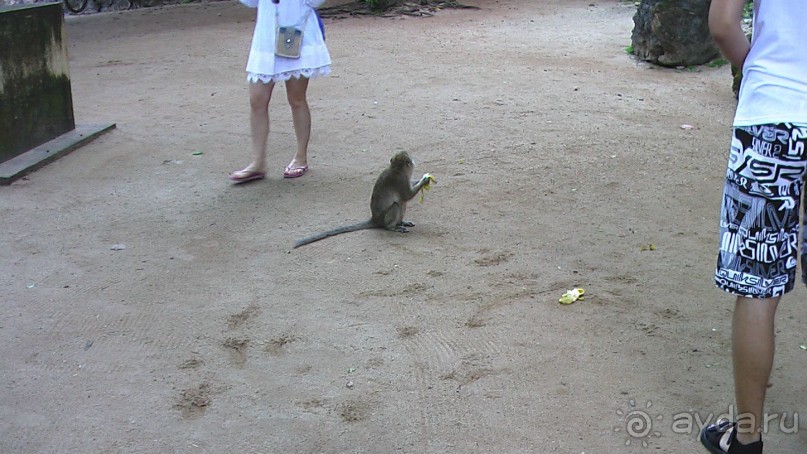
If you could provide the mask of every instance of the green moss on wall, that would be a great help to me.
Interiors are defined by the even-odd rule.
[[[63,38],[63,13],[60,3],[0,9],[0,67],[0,163],[75,128],[66,47]]]

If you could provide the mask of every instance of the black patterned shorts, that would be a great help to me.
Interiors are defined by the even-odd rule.
[[[721,211],[719,249],[715,279],[718,288],[738,295],[757,298],[768,298],[780,296],[794,288],[798,260],[800,202],[807,166],[807,127],[788,124],[734,127]],[[805,247],[802,241],[802,281],[807,283]],[[807,229],[801,229],[802,235]]]

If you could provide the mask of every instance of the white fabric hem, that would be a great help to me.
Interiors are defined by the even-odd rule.
[[[331,71],[330,66],[324,66],[317,68],[306,68],[283,72],[278,74],[270,75],[261,74],[250,72],[247,73],[247,81],[253,83],[261,82],[267,84],[271,82],[275,82],[286,81],[292,78],[300,79],[301,77],[311,79],[316,77],[329,75]]]

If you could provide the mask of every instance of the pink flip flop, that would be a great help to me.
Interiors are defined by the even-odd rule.
[[[283,174],[284,178],[298,178],[302,176],[307,172],[309,168],[307,165],[299,166],[294,166],[289,164],[285,169]]]
[[[251,181],[263,179],[265,178],[265,173],[258,171],[252,171],[240,170],[234,172],[229,175],[229,179],[235,183],[233,184],[240,184],[245,183]]]

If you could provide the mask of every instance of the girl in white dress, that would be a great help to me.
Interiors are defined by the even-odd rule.
[[[231,173],[229,178],[236,184],[265,178],[265,167],[266,149],[269,130],[269,104],[275,84],[281,81],[285,83],[287,97],[292,113],[292,117],[297,143],[296,153],[284,171],[284,178],[296,178],[305,174],[308,169],[307,160],[307,151],[311,127],[311,118],[306,96],[309,79],[329,74],[331,61],[325,42],[324,31],[314,8],[322,4],[326,0],[239,0],[246,6],[257,9],[257,18],[246,70],[249,84],[250,108],[250,125],[252,140],[253,161],[245,168]],[[299,58],[280,57],[275,55],[276,24],[283,26],[295,26],[304,30]]]

